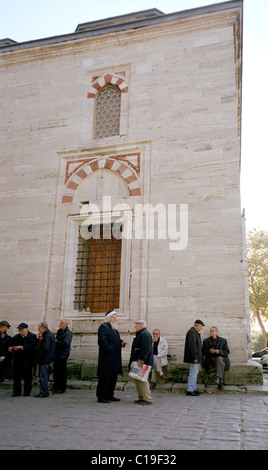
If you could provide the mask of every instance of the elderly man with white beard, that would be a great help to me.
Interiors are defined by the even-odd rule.
[[[122,373],[122,367],[121,348],[125,346],[126,342],[121,339],[117,328],[116,317],[116,312],[112,310],[106,313],[104,322],[100,326],[98,330],[98,343],[99,347],[98,368],[97,372],[98,378],[98,382],[96,394],[99,403],[109,403],[115,401],[121,401],[114,396],[114,392],[117,380],[117,375]]]

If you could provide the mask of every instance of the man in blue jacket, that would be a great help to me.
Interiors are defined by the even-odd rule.
[[[114,396],[114,392],[118,374],[122,374],[122,369],[121,348],[125,346],[126,342],[121,339],[117,329],[116,318],[116,312],[113,310],[107,312],[105,316],[105,321],[100,326],[98,330],[98,339],[99,351],[97,375],[98,375],[98,382],[96,394],[99,403],[109,403],[112,401],[121,401]]]
[[[55,350],[53,368],[53,377],[54,381],[53,392],[56,393],[64,393],[66,389],[67,379],[67,360],[70,354],[71,344],[72,338],[72,334],[68,327],[69,323],[66,319],[62,319],[59,323],[59,328],[56,335],[55,344]]]
[[[48,373],[48,368],[49,364],[53,362],[54,358],[55,342],[55,338],[48,328],[47,323],[43,322],[38,325],[38,329],[40,334],[37,345],[36,349],[37,357],[37,361],[40,367],[40,393],[34,396],[42,398],[49,396],[48,383],[49,374]]]

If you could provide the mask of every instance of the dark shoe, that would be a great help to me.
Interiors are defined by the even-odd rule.
[[[98,399],[98,403],[110,403],[110,400],[104,399]]]
[[[203,393],[198,391],[199,390],[195,390],[194,393],[196,395],[200,395]]]
[[[142,402],[144,402],[144,400],[138,399],[139,400],[134,400],[134,403],[139,404]]]
[[[12,397],[17,397],[22,395],[16,394],[12,394]]]
[[[33,396],[36,398],[45,398],[49,396],[50,395],[41,395],[40,393],[36,395]]]
[[[222,390],[222,379],[219,377],[218,376],[215,382],[218,386],[218,389],[221,390]]]
[[[117,402],[117,401],[121,401],[121,399],[113,396],[114,397],[110,398],[110,401]]]
[[[154,389],[156,387],[156,383],[153,383],[153,381],[150,385],[150,389]]]
[[[64,391],[60,390],[53,390],[52,393],[57,394],[61,394],[66,393]]]
[[[186,394],[188,396],[198,396],[198,394],[195,394],[197,393],[191,391],[187,391]]]

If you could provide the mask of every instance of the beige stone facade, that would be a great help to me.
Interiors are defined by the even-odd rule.
[[[217,325],[221,335],[227,338],[231,351],[231,362],[248,362],[248,310],[243,251],[243,232],[240,201],[240,150],[242,18],[242,1],[232,2],[166,15],[154,10],[92,24],[79,25],[74,34],[19,44],[8,41],[0,43],[1,143],[1,288],[0,299],[1,319],[9,319],[14,333],[19,322],[27,321],[32,331],[36,331],[39,321],[46,319],[52,332],[57,329],[60,318],[69,317],[73,336],[72,358],[97,358],[96,332],[105,313],[74,309],[74,291],[78,234],[80,225],[86,220],[88,202],[99,207],[103,220],[121,217],[125,230],[131,230],[132,237],[122,240],[120,300],[118,319],[121,334],[129,342],[124,351],[124,359],[128,358],[135,319],[144,317],[151,332],[156,326],[169,343],[171,355],[182,363],[185,333],[199,317],[206,323],[202,337],[208,336],[210,326]],[[134,236],[134,230],[145,217],[136,211],[147,204],[167,211],[168,205],[176,205],[176,227],[182,238],[182,224],[187,221],[187,244],[172,250],[170,236],[159,240],[158,229],[165,220],[155,216],[154,239]],[[94,138],[96,95],[107,84],[117,85],[121,94],[120,131],[117,136]]]

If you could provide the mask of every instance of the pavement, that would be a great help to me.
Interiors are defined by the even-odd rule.
[[[182,387],[173,388],[171,392],[158,385],[152,393],[154,404],[143,406],[133,403],[137,397],[134,382],[117,385],[116,395],[122,401],[105,404],[96,402],[96,384],[70,383],[65,394],[51,394],[46,398],[36,398],[32,396],[39,392],[38,386],[34,388],[30,397],[12,397],[12,391],[9,384],[0,384],[1,421],[0,450],[85,450],[90,451],[91,464],[111,464],[120,468],[126,468],[126,462],[141,464],[159,464],[159,453],[172,461],[162,463],[179,464],[177,450],[268,450],[268,380],[266,379],[263,386],[235,388],[225,388],[220,394],[216,388],[207,389],[197,397],[186,396]],[[135,451],[135,455],[132,459],[127,451]],[[112,459],[126,458],[125,462],[118,460],[107,461]]]

